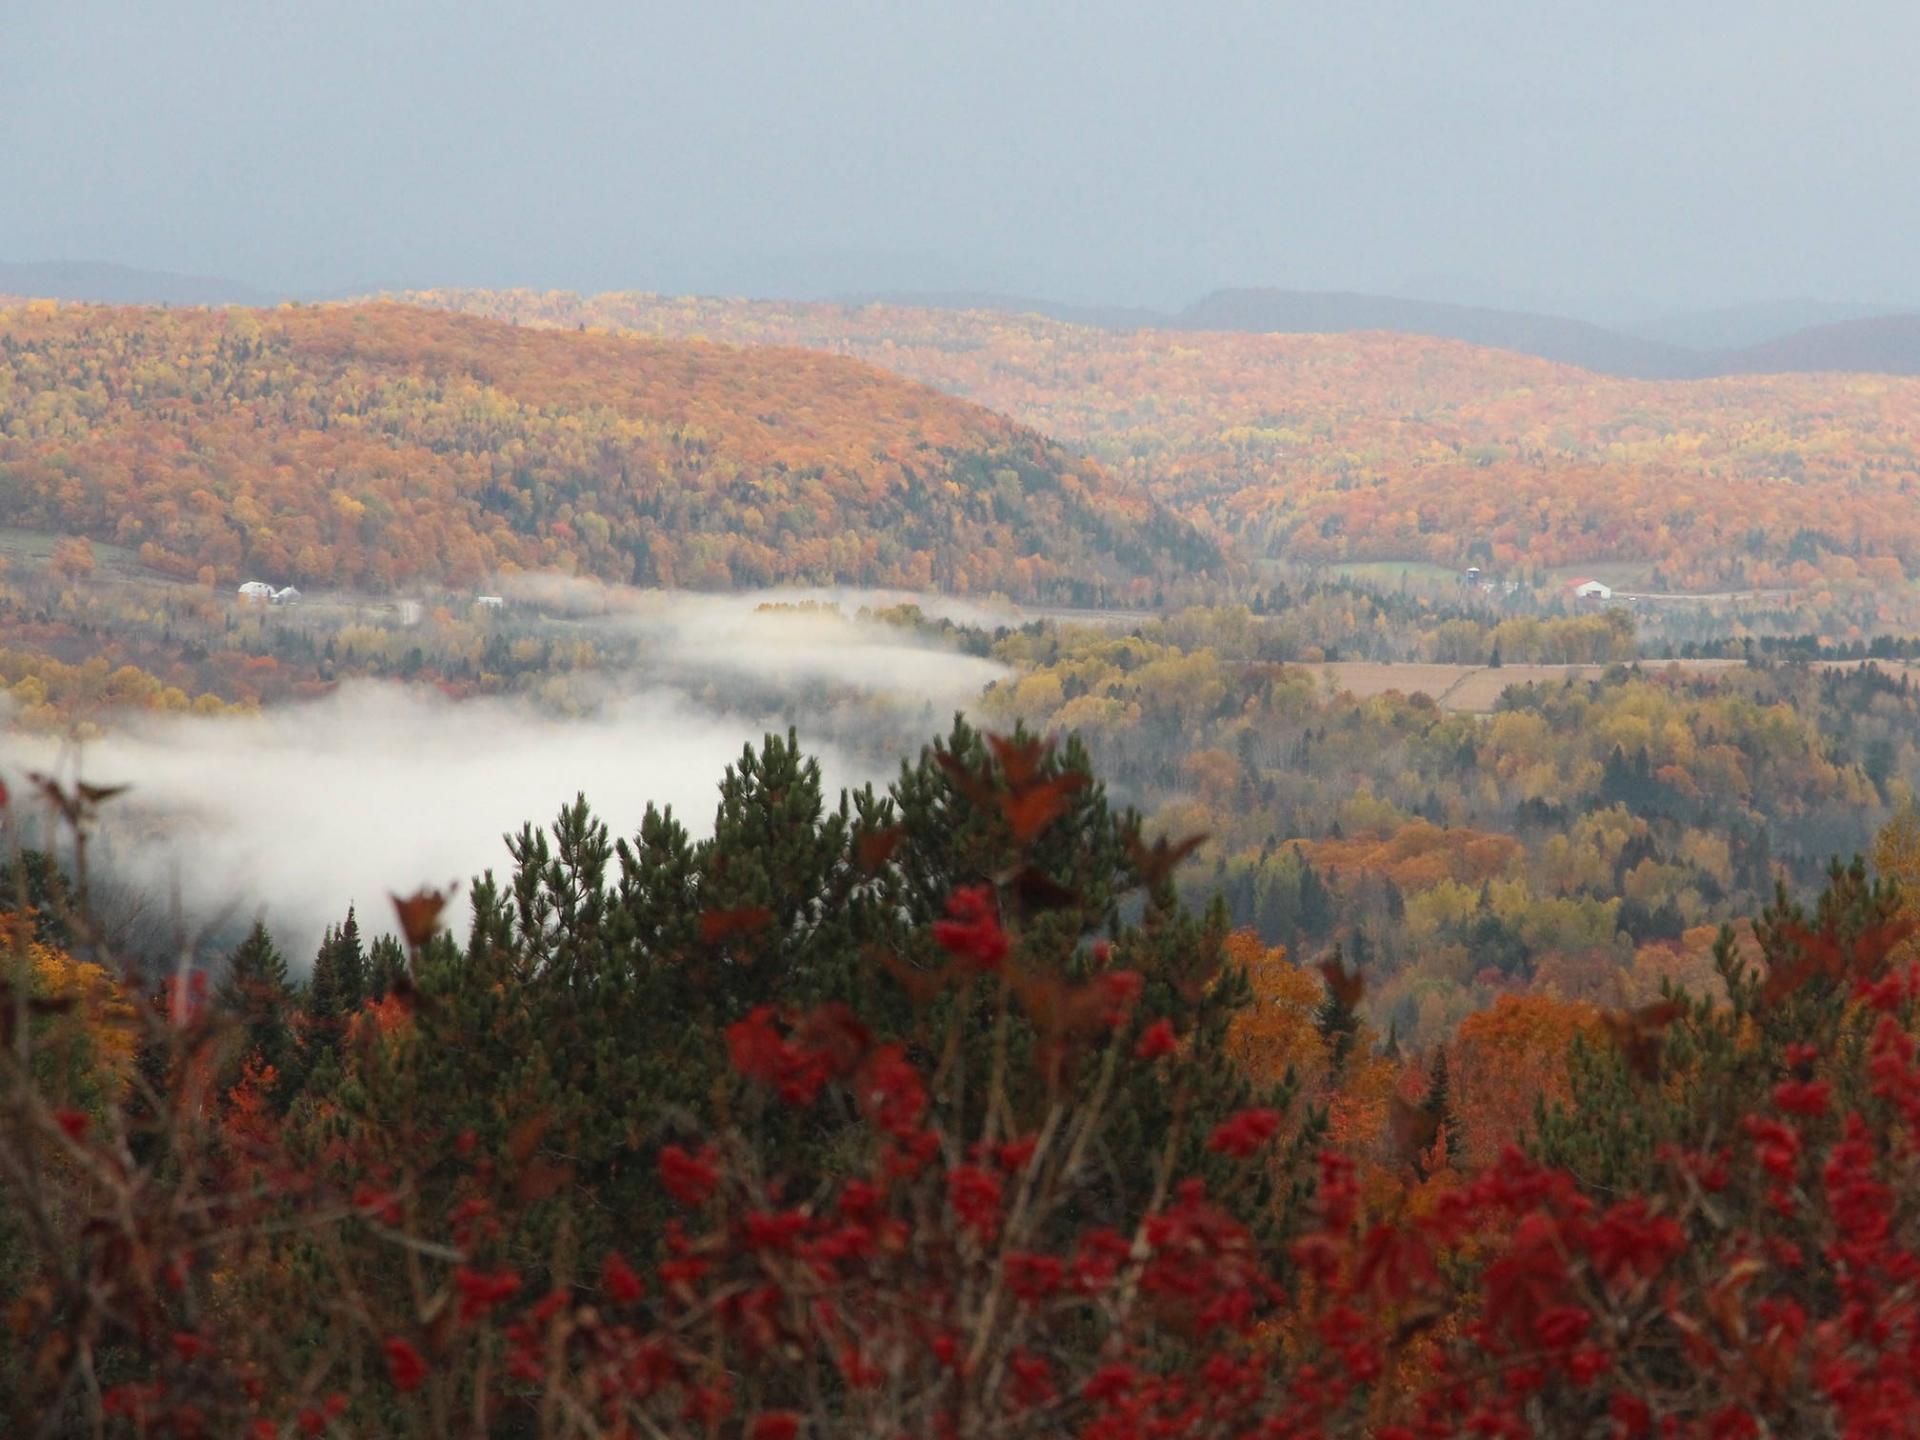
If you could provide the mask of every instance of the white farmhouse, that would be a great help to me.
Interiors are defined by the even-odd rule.
[[[298,605],[302,598],[301,593],[296,587],[289,586],[273,591],[270,601],[275,605]]]
[[[238,595],[244,601],[255,603],[270,603],[276,594],[273,586],[259,581],[248,581],[238,586]]]
[[[1603,601],[1611,599],[1613,594],[1612,589],[1601,581],[1591,579],[1572,582],[1572,593],[1576,599]]]
[[[496,610],[504,608],[504,597],[492,595],[476,595],[474,603],[478,608]]]

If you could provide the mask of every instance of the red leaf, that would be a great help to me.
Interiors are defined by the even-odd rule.
[[[951,962],[936,970],[920,970],[908,964],[891,951],[875,947],[869,952],[884,971],[904,989],[914,1006],[922,1007],[928,1004],[947,988],[958,971],[957,963]]]
[[[439,918],[455,887],[449,887],[447,891],[422,889],[405,898],[397,895],[390,896],[399,919],[403,936],[410,947],[416,950],[428,943],[439,928]]]
[[[1020,741],[999,735],[988,735],[988,744],[998,762],[1010,788],[1017,791],[1029,788],[1040,780],[1040,767],[1053,748],[1050,743],[1035,737]]]
[[[1135,833],[1128,833],[1125,838],[1125,849],[1142,883],[1150,889],[1156,888],[1167,881],[1176,869],[1204,843],[1207,837],[1203,834],[1192,835],[1171,843],[1163,836],[1156,839],[1151,846],[1145,845]]]
[[[1067,809],[1067,794],[1079,787],[1068,782],[1082,777],[1066,775],[1030,788],[1004,795],[999,803],[1016,842],[1024,844],[1038,835]]]
[[[385,1341],[382,1348],[388,1364],[389,1374],[395,1388],[403,1393],[411,1392],[419,1387],[429,1375],[428,1366],[416,1348],[405,1339],[394,1337]]]
[[[1687,1013],[1688,1007],[1683,1001],[1661,1001],[1630,1012],[1607,1012],[1600,1015],[1602,1025],[1613,1039],[1629,1069],[1642,1078],[1650,1081],[1658,1078],[1660,1061],[1667,1027]]]
[[[857,836],[855,844],[856,859],[861,868],[869,873],[877,873],[886,865],[904,838],[904,827],[895,825],[876,830],[863,828]]]

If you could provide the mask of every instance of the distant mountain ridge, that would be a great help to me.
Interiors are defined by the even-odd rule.
[[[836,302],[854,305],[874,304],[962,311],[974,310],[1010,314],[1034,314],[1071,324],[1110,330],[1170,328],[1174,317],[1167,312],[1139,306],[1093,305],[1063,302],[992,292],[956,291],[883,291],[843,296]]]
[[[1723,374],[1757,374],[1803,372],[1840,372],[1920,375],[1920,314],[1895,314],[1840,322],[1804,329],[1730,354],[1723,363]]]
[[[1175,312],[1135,308],[1069,305],[1024,297],[989,294],[905,293],[852,299],[929,308],[1032,315],[1109,330],[1153,329],[1282,334],[1336,334],[1377,331],[1447,339],[1517,353],[1619,378],[1664,380],[1797,371],[1920,374],[1920,315],[1889,313],[1861,316],[1859,306],[1786,301],[1775,307],[1749,306],[1673,319],[1672,333],[1766,333],[1765,310],[1788,322],[1810,315],[1839,314],[1849,318],[1792,329],[1754,343],[1718,346],[1691,345],[1556,315],[1366,293],[1238,288],[1216,291]]]
[[[82,261],[12,262],[0,261],[0,294],[88,303],[203,306],[271,304],[276,297],[253,287],[223,278],[149,270],[105,262]]]
[[[1669,313],[1656,318],[1610,326],[1645,339],[1696,351],[1734,351],[1762,345],[1802,330],[1903,312],[1908,308],[1882,302],[1826,301],[1805,298],[1754,302]],[[1551,307],[1527,307],[1552,311]]]
[[[1072,303],[991,291],[951,290],[850,292],[833,302],[1038,316],[1070,324],[1120,332],[1149,329],[1287,334],[1335,334],[1376,331],[1449,339],[1539,358],[1614,377],[1655,380],[1792,372],[1920,374],[1920,315],[1858,303],[1780,300],[1678,314],[1639,326],[1612,326],[1541,311],[1363,292],[1239,287],[1217,290],[1176,311],[1137,306]],[[290,297],[222,278],[148,270],[102,262],[0,262],[0,295],[86,303],[190,306],[267,305]],[[352,298],[344,293],[298,297],[314,301]]]
[[[1243,330],[1264,333],[1341,333],[1359,330],[1380,330],[1423,335],[1512,351],[1605,374],[1643,378],[1677,378],[1697,372],[1698,358],[1694,352],[1606,329],[1584,321],[1530,313],[1350,292],[1321,292],[1267,289],[1220,290],[1193,303],[1171,320],[1171,328],[1191,330]]]

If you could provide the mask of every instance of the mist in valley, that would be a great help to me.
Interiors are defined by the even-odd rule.
[[[106,805],[92,855],[107,893],[173,897],[171,915],[149,897],[140,915],[120,917],[130,945],[151,956],[189,945],[216,950],[259,914],[299,965],[352,904],[370,932],[391,927],[390,895],[460,882],[461,898],[448,916],[458,931],[471,877],[511,865],[503,837],[529,821],[541,825],[582,792],[616,835],[634,833],[649,803],[670,808],[696,837],[709,832],[724,768],[767,734],[796,728],[805,751],[819,760],[829,804],[843,787],[888,783],[903,756],[947,726],[1004,668],[861,615],[860,607],[897,603],[901,597],[842,589],[719,596],[672,596],[556,577],[526,577],[501,587],[513,600],[506,625],[551,639],[571,633],[613,643],[632,659],[570,680],[568,715],[532,695],[451,700],[430,687],[361,679],[345,683],[323,698],[237,718],[125,717],[86,743],[0,730],[0,772],[24,798],[30,772],[130,789]],[[28,801],[16,806],[31,833],[49,838]],[[963,601],[952,612],[978,622],[997,613]]]

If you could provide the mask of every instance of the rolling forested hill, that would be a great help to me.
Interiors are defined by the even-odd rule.
[[[1506,350],[1610,375],[1664,378],[1694,373],[1705,360],[1701,353],[1562,316],[1369,294],[1255,288],[1216,291],[1188,305],[1170,323],[1180,330],[1334,334],[1361,331],[1385,331],[1459,341]]]
[[[556,566],[622,582],[709,587],[839,581],[1106,603],[1218,564],[1215,547],[1156,506],[1140,487],[1004,418],[856,361],[812,352],[542,331],[425,309],[380,304],[259,311],[174,311],[35,306],[0,311],[0,526],[71,531],[130,548],[159,570],[225,582],[253,573],[278,582],[383,588],[419,581],[473,584],[505,568]]]
[[[650,335],[807,346],[849,354],[1001,411],[1091,453],[1151,488],[1160,501],[1236,536],[1255,552],[1313,562],[1398,561],[1550,568],[1609,562],[1632,567],[1657,589],[1706,591],[1760,586],[1893,585],[1920,575],[1920,507],[1909,502],[1920,477],[1920,380],[1888,376],[1785,374],[1688,381],[1623,381],[1501,350],[1401,334],[1287,335],[1104,329],[1005,313],[557,293],[442,291],[417,298],[535,325],[598,326]]]

